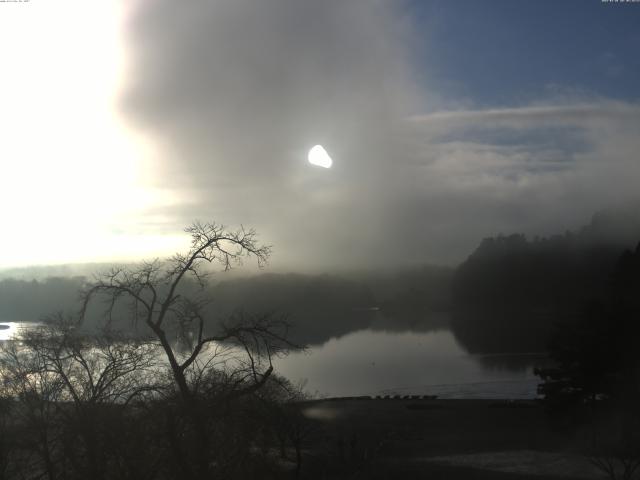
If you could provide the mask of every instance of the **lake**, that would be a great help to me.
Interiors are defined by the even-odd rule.
[[[536,388],[539,380],[533,373],[532,364],[541,359],[535,355],[490,355],[482,356],[470,355],[459,345],[451,331],[444,329],[430,332],[394,332],[361,330],[333,339],[304,353],[294,353],[276,363],[276,371],[293,381],[303,381],[308,392],[321,396],[333,396],[434,394],[444,398],[537,398]]]
[[[536,387],[540,380],[533,375],[532,365],[541,359],[535,355],[469,355],[459,343],[449,329],[395,332],[364,329],[333,338],[321,345],[312,347],[305,352],[296,352],[274,362],[276,371],[295,383],[303,382],[305,390],[312,395],[324,397],[369,395],[437,395],[442,398],[537,398]],[[0,340],[10,340],[24,325],[34,325],[18,322],[2,322],[0,326]]]

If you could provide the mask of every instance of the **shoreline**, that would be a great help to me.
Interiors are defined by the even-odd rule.
[[[297,404],[302,414],[315,423],[316,427],[305,448],[311,459],[321,452],[330,459],[329,464],[347,465],[351,462],[365,469],[368,478],[419,478],[423,476],[433,478],[468,479],[502,478],[506,480],[578,478],[594,480],[603,477],[583,453],[579,432],[562,431],[555,428],[546,413],[541,400],[481,399],[374,399],[368,397],[308,399]],[[312,470],[322,467],[310,466]]]

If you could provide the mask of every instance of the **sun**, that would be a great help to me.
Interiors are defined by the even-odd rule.
[[[322,145],[316,145],[311,148],[308,154],[308,159],[309,163],[318,166],[325,168],[331,168],[333,162],[331,158]]]

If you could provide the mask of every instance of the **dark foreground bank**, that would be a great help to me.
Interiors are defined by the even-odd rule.
[[[301,478],[361,478],[502,479],[506,480],[577,478],[606,478],[590,462],[587,456],[583,455],[585,432],[571,432],[553,427],[541,403],[533,401],[400,399],[329,399],[300,403],[301,414],[313,421],[307,432],[301,432],[303,455]]]

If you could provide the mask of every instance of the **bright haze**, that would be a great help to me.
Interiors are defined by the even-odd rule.
[[[454,264],[465,258],[482,237],[499,233],[549,234],[584,225],[595,210],[635,201],[640,180],[640,7],[636,4],[603,3],[598,0],[521,2],[334,0],[101,1],[33,0],[27,3],[0,3],[0,54],[3,60],[0,108],[3,222],[0,267],[27,265],[122,260],[168,254],[183,246],[181,229],[195,219],[256,227],[264,241],[274,246],[271,269],[312,271],[429,263]],[[306,161],[310,148],[322,144],[333,160],[331,168],[318,168]]]

